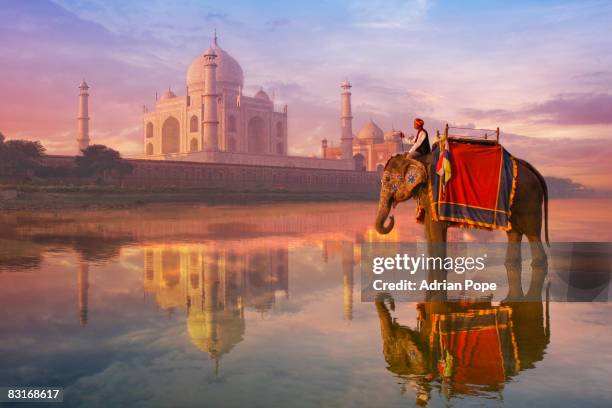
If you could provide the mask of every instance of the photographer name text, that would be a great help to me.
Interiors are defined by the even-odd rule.
[[[418,256],[413,256],[406,254],[397,254],[391,257],[376,257],[372,259],[372,274],[379,275],[389,272],[414,275],[419,271],[429,271],[433,270],[446,271],[452,271],[459,276],[467,272],[478,272],[485,269],[486,254],[478,257],[433,257],[422,254]],[[402,279],[394,281],[390,281],[382,279],[377,279],[372,282],[373,289],[377,291],[437,291],[441,290],[452,291],[466,291],[470,290],[482,292],[494,291],[498,288],[496,282],[481,282],[466,278],[463,282],[449,282],[445,280],[426,280]]]

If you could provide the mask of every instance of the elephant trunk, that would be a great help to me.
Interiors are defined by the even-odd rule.
[[[375,224],[375,227],[378,233],[383,234],[387,234],[393,230],[394,224],[394,219],[393,215],[389,216],[391,209],[391,197],[386,195],[381,197]],[[384,225],[388,217],[389,218],[389,222],[387,226]]]

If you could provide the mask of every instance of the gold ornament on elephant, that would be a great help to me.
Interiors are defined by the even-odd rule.
[[[427,178],[427,173],[424,165],[420,162],[416,160],[408,159],[408,165],[404,174],[400,172],[385,171],[381,180],[383,193],[384,192],[394,195],[395,203],[404,201],[410,198],[415,187],[424,182]]]

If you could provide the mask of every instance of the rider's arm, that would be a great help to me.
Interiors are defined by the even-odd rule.
[[[408,153],[412,153],[417,150],[422,143],[425,138],[425,132],[421,131],[419,131],[417,139],[410,149]]]

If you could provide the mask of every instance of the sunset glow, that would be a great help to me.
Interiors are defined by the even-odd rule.
[[[392,128],[409,131],[413,116],[423,117],[430,133],[446,124],[502,128],[502,142],[513,154],[536,163],[546,176],[568,177],[587,186],[606,190],[612,188],[609,178],[612,128],[612,40],[607,33],[612,15],[612,4],[598,1],[536,2],[505,2],[383,1],[327,2],[314,7],[309,3],[245,2],[226,4],[215,2],[90,2],[64,1],[14,2],[1,7],[0,45],[1,67],[0,131],[9,139],[41,140],[49,153],[73,154],[75,149],[78,84],[85,77],[90,87],[91,141],[119,149],[123,155],[142,154],[142,105],[153,105],[156,93],[171,88],[179,94],[185,95],[185,73],[191,61],[209,46],[216,27],[221,45],[239,61],[245,72],[245,93],[252,96],[261,86],[275,97],[275,103],[289,105],[288,128],[289,155],[319,155],[321,138],[339,145],[340,83],[347,77],[352,82],[355,133],[372,117],[385,131]]]

